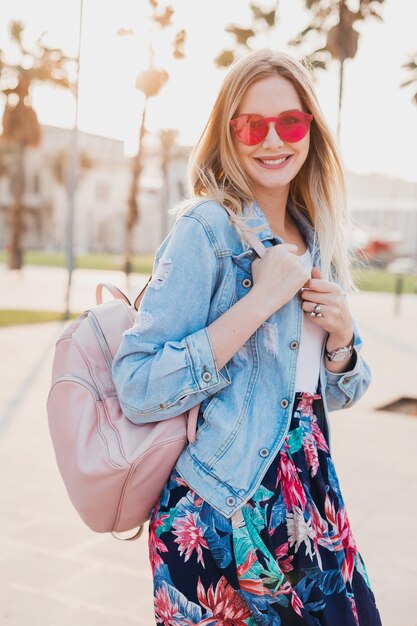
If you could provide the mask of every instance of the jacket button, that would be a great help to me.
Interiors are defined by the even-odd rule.
[[[226,504],[229,506],[234,506],[236,503],[236,499],[234,497],[230,496],[226,498]]]
[[[289,404],[288,400],[286,399],[282,399],[280,403],[281,407],[283,408],[287,408]]]
[[[263,448],[259,450],[259,453],[261,457],[267,457],[269,454],[269,450],[267,448]]]
[[[212,374],[208,371],[204,371],[202,375],[202,380],[203,378],[204,382],[209,382],[212,378]]]
[[[246,278],[242,280],[242,283],[243,287],[248,288],[252,285],[252,281],[250,279]]]
[[[344,377],[343,384],[346,384],[350,382],[352,378],[352,376],[349,376],[345,378]]]
[[[298,341],[295,340],[290,343],[290,347],[292,350],[296,350],[297,349],[299,345]]]

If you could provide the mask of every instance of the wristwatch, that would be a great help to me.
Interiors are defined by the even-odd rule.
[[[329,361],[340,361],[344,360],[352,355],[353,351],[353,347],[355,336],[354,332],[351,339],[351,340],[347,346],[340,347],[336,349],[329,353],[326,349],[325,354]]]

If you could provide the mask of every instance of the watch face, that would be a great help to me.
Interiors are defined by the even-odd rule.
[[[333,361],[340,361],[344,360],[351,354],[351,350],[347,348],[342,348],[342,349],[333,355],[332,358]]]

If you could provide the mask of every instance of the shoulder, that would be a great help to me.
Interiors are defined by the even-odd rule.
[[[220,203],[210,199],[196,200],[196,203],[181,213],[177,220],[177,224],[182,220],[192,220],[199,223],[201,228],[203,228],[212,245],[218,253],[230,253],[236,246],[237,234],[231,223],[229,216],[226,210]]]

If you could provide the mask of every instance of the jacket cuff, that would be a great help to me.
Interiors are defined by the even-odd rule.
[[[185,343],[188,353],[194,378],[200,390],[209,395],[216,393],[231,383],[230,375],[225,365],[222,370],[218,370],[207,327],[202,329],[185,338]]]

